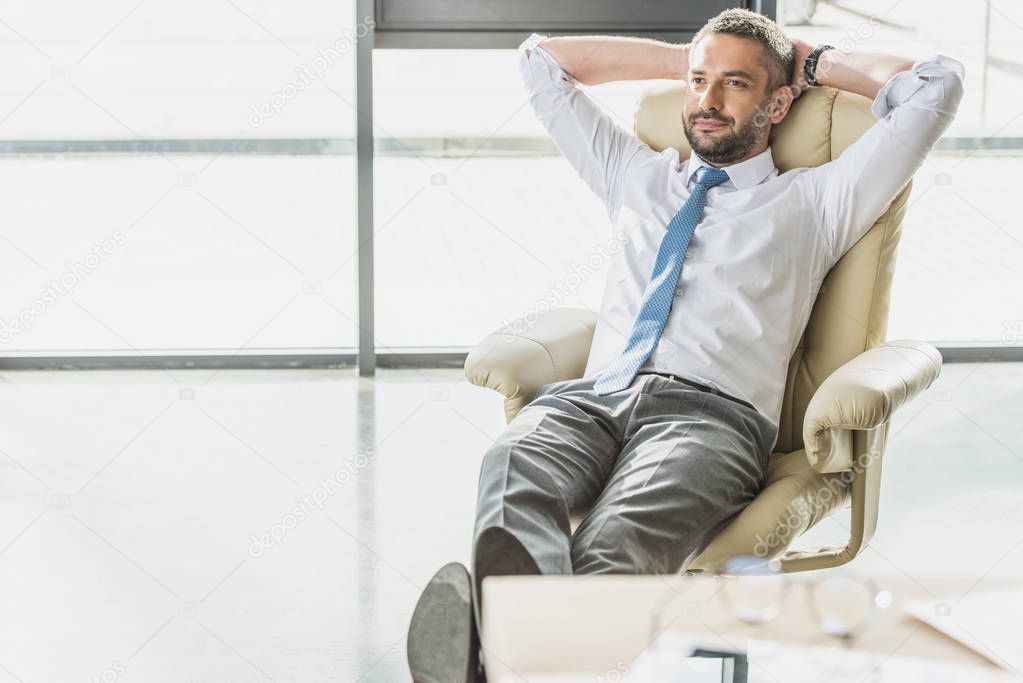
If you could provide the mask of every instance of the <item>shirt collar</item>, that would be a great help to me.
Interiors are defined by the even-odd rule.
[[[724,185],[731,183],[736,189],[746,189],[757,185],[770,176],[777,173],[774,163],[770,145],[764,151],[755,156],[738,163],[721,168],[728,173],[729,179]],[[702,166],[711,166],[695,153],[691,151],[686,170],[686,180],[687,186],[693,181],[693,177],[697,169]]]

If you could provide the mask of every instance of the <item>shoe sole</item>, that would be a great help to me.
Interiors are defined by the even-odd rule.
[[[408,662],[414,683],[477,683],[478,637],[474,627],[471,600],[472,585],[468,571],[461,563],[453,562],[443,566],[435,573],[419,598],[412,616],[407,641]]]

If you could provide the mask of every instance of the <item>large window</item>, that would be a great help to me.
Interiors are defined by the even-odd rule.
[[[354,3],[317,0],[288,4],[251,0],[162,3],[128,1],[101,4],[21,5],[4,13],[0,54],[7,65],[0,93],[0,177],[6,190],[0,213],[0,352],[90,352],[354,349],[356,299]],[[599,306],[611,228],[602,207],[546,137],[525,99],[512,49],[377,50],[374,55],[375,211],[375,336],[379,351],[469,347],[506,320],[554,305]],[[844,3],[784,2],[778,12],[789,33],[814,42],[923,57],[942,51],[966,63],[968,90],[957,120],[915,178],[894,285],[890,335],[944,342],[1015,344],[1023,337],[1023,310],[1019,297],[1023,235],[1014,207],[1014,168],[1023,152],[1023,104],[1018,99],[1023,71],[1023,10],[1004,0],[941,9],[921,0],[865,1]],[[588,90],[629,127],[636,96],[650,83],[614,83]]]
[[[349,149],[354,126],[352,2],[306,2],[299,6],[248,0],[162,3],[132,2],[19,4],[4,11],[0,52],[6,65],[0,96],[0,177],[6,189],[0,211],[0,351],[82,352],[330,348],[350,348],[355,344],[354,163]]]
[[[890,338],[909,337],[932,341],[1002,345],[1023,343],[1023,299],[1018,294],[1023,286],[1023,233],[1016,204],[1015,178],[1023,152],[1023,104],[1018,95],[1023,84],[1023,7],[1003,0],[935,6],[922,0],[904,0],[900,2],[790,3],[789,19],[814,8],[809,24],[786,27],[791,34],[812,42],[827,42],[836,46],[906,55],[920,60],[939,52],[960,60],[966,67],[966,94],[954,122],[916,175],[898,255],[889,330]]]
[[[376,183],[378,340],[390,349],[421,346],[468,347],[493,330],[519,316],[539,314],[553,306],[568,305],[599,309],[607,263],[618,246],[612,243],[614,230],[603,206],[558,151],[531,110],[519,76],[516,50],[389,50],[376,53],[376,119],[391,136],[420,142],[433,153],[378,158]],[[649,82],[619,82],[587,90],[631,129],[633,104]]]
[[[377,161],[377,222],[392,221],[378,234],[378,337],[391,348],[425,345],[469,346],[501,323],[545,306],[547,301],[598,308],[604,275],[578,278],[576,266],[597,253],[612,231],[599,203],[554,148],[526,104],[511,51],[379,51],[376,56],[377,118],[392,136],[448,139],[452,157],[395,158]],[[918,338],[942,343],[1015,344],[1023,340],[1023,268],[1023,236],[1014,202],[1015,169],[1023,152],[1023,103],[1018,98],[1023,72],[1023,12],[1006,2],[956,7],[953,18],[921,0],[899,2],[785,3],[779,17],[791,35],[841,48],[896,53],[922,59],[938,52],[960,59],[967,69],[967,93],[956,120],[916,175],[897,264],[889,336]],[[617,83],[586,89],[629,127],[636,96],[650,83]]]

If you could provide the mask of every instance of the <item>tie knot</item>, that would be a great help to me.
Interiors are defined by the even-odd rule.
[[[721,169],[709,166],[702,166],[695,171],[697,183],[707,188],[715,186],[724,182],[729,179],[727,172]]]

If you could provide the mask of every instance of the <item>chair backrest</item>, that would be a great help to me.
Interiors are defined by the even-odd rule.
[[[830,271],[815,302],[807,326],[789,364],[776,452],[790,452],[802,448],[802,424],[808,402],[823,380],[835,369],[858,354],[885,342],[896,250],[911,184],[907,184],[882,216]],[[772,156],[781,174],[793,168],[816,166],[834,159],[875,122],[868,98],[828,88],[812,88],[795,101],[785,119],[771,130]],[[635,112],[634,128],[636,136],[658,152],[673,146],[679,151],[681,160],[687,159],[691,151],[683,132],[682,115],[686,84],[680,81],[651,87],[641,97]]]

